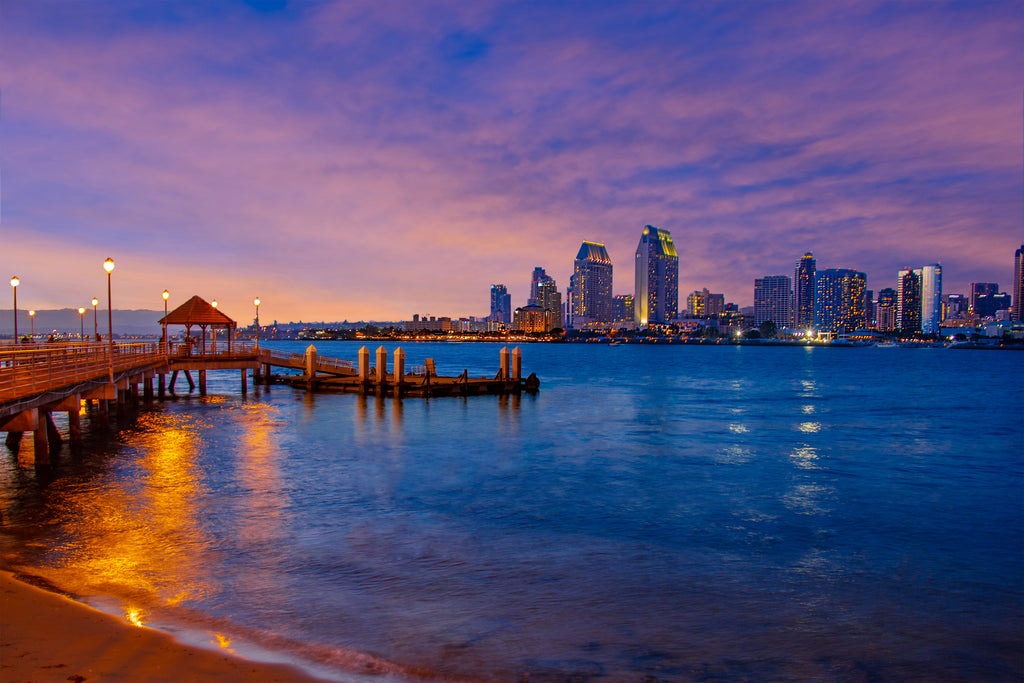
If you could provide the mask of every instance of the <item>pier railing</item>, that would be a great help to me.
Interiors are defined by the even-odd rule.
[[[164,361],[164,356],[158,343],[117,343],[112,346],[103,342],[66,342],[68,343],[10,345],[0,346],[0,403],[82,382]]]

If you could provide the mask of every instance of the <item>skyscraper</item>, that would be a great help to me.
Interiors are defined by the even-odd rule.
[[[541,284],[549,281],[553,282],[553,279],[547,275],[545,269],[541,267],[535,267],[531,277],[531,284],[530,295],[528,305],[538,305],[538,289]]]
[[[898,309],[897,300],[897,291],[891,288],[884,288],[879,291],[877,302],[877,330],[884,332],[889,332],[898,330],[898,320],[897,313]]]
[[[759,326],[766,321],[773,321],[778,328],[788,327],[792,324],[793,316],[792,296],[793,298],[792,281],[787,275],[769,275],[754,281],[754,309],[755,325]]]
[[[970,283],[970,309],[971,313],[976,313],[975,309],[978,297],[985,295],[995,295],[999,293],[998,283]]]
[[[898,272],[897,293],[897,314],[899,331],[906,333],[921,332],[921,285],[919,273],[907,267]]]
[[[634,322],[641,325],[666,323],[678,316],[678,256],[669,232],[650,225],[644,225],[635,256]]]
[[[816,285],[815,292],[815,318],[814,325],[819,331],[830,332],[836,334],[851,332],[864,325],[864,294],[866,286],[866,274],[850,269],[829,269],[815,272]]]
[[[811,252],[807,252],[796,264],[794,280],[794,321],[797,327],[805,328],[813,325],[814,319],[816,283],[815,279],[816,269],[816,263]]]
[[[601,322],[609,322],[613,320],[612,298],[612,277],[613,273],[612,262],[604,244],[584,240],[574,262],[574,270],[571,281],[572,295],[571,300],[572,326],[578,328],[588,323]]]
[[[562,317],[562,306],[561,295],[558,291],[555,282],[553,278],[548,277],[538,285],[538,291],[536,299],[536,305],[545,311],[550,311],[550,329],[559,328],[563,328]]]
[[[501,322],[510,325],[512,313],[510,296],[505,285],[501,284],[492,284],[490,294],[490,320],[493,322]]]
[[[1014,278],[1014,283],[1012,307],[1013,314],[1012,319],[1020,321],[1024,321],[1024,243],[1015,253]]]
[[[920,276],[921,290],[921,331],[927,334],[938,334],[942,318],[942,270],[940,264],[929,264],[914,272]]]
[[[717,316],[721,314],[725,311],[725,298],[724,294],[718,293],[712,293],[706,288],[700,290],[696,290],[687,296],[686,303],[686,309],[688,313],[694,317],[701,318],[707,318]]]

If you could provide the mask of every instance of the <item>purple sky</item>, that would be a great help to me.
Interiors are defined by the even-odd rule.
[[[105,294],[103,258],[113,256],[115,308],[161,308],[160,291],[170,289],[172,306],[197,293],[242,322],[251,321],[253,296],[262,297],[261,320],[409,319],[412,314],[485,315],[490,283],[506,283],[515,305],[524,305],[533,266],[545,267],[563,293],[581,240],[604,241],[614,262],[615,293],[633,293],[633,253],[645,222],[671,231],[680,255],[680,298],[704,286],[741,305],[751,305],[754,277],[793,273],[794,262],[809,249],[819,266],[865,270],[870,289],[893,287],[900,266],[942,262],[945,292],[964,292],[971,281],[993,281],[1010,290],[1014,250],[1022,244],[1022,130],[1024,126],[1024,3],[1008,2],[464,2],[381,1],[224,3],[127,1],[99,2],[0,0],[0,164],[0,266],[21,278],[19,308],[76,307]]]

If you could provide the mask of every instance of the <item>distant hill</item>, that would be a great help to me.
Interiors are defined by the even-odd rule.
[[[115,335],[161,335],[161,328],[157,321],[164,316],[163,310],[124,310],[114,309],[112,316]],[[81,328],[78,310],[68,308],[53,310],[37,310],[34,322],[35,335],[49,334],[55,330],[61,333],[77,335]],[[13,331],[13,309],[0,309],[0,335],[11,335]],[[18,335],[28,334],[30,329],[30,319],[27,311],[18,307]],[[94,330],[93,311],[90,305],[84,315],[84,327],[86,336],[92,335]],[[106,310],[102,309],[98,311],[98,326],[100,334],[106,337],[108,323]]]

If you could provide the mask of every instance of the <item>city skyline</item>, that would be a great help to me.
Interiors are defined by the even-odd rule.
[[[486,287],[503,281],[517,306],[530,297],[524,274],[539,264],[566,290],[581,241],[603,242],[619,273],[612,295],[626,294],[639,226],[653,224],[671,233],[679,249],[679,294],[707,288],[744,307],[753,305],[752,279],[768,274],[791,274],[795,257],[812,251],[820,268],[854,268],[868,274],[868,289],[893,288],[899,267],[941,262],[944,291],[967,293],[973,281],[1015,285],[1013,252],[1021,245],[1022,97],[1017,75],[1024,70],[1024,21],[1018,3],[895,5],[887,3],[740,5],[693,3],[667,8],[612,2],[600,6],[430,3],[148,3],[133,5],[5,3],[0,24],[0,59],[6,66],[0,126],[4,154],[0,264],[21,279],[19,306],[40,309],[85,306],[104,291],[103,259],[112,256],[114,308],[158,308],[163,288],[179,303],[194,294],[217,300],[238,320],[248,319],[256,295],[266,319],[407,319],[412,311],[481,315],[487,311]]]

